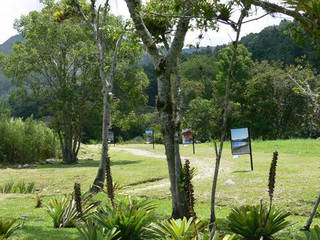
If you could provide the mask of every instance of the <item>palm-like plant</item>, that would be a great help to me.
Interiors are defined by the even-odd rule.
[[[116,228],[119,234],[115,236],[115,239],[138,240],[147,238],[149,233],[149,229],[148,227],[153,219],[155,207],[151,202],[146,200],[142,201],[135,200],[130,197],[126,197],[125,200],[117,201],[114,207],[110,206],[106,206],[105,208],[100,208],[95,215],[96,221],[103,227],[107,229],[111,229]]]
[[[290,223],[284,219],[290,215],[287,213],[283,213],[282,211],[276,210],[273,206],[269,209],[263,205],[257,206],[242,206],[238,208],[234,208],[231,212],[227,218],[229,225],[230,231],[237,234],[241,235],[245,239],[252,240],[256,240],[263,236],[263,239],[266,240],[273,239],[273,235],[287,227]]]
[[[19,220],[15,219],[10,219],[12,220],[5,219],[1,219],[0,217],[0,240],[1,240],[9,238],[10,234],[11,236],[13,232],[20,228],[21,224],[17,224],[15,223]]]
[[[171,219],[168,221],[164,221],[159,224],[156,224],[152,227],[154,235],[159,239],[178,240],[187,240],[200,239],[200,233],[207,225],[206,223],[201,221],[197,219],[191,218],[190,217],[188,221],[185,217],[181,220],[181,219],[174,220],[176,219]]]

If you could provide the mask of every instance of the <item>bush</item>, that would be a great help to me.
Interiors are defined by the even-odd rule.
[[[25,122],[20,119],[12,119],[5,117],[0,117],[0,163],[9,164],[21,164],[37,162],[45,159],[55,157],[58,151],[58,143],[57,139],[52,130],[47,127],[43,122],[36,121],[31,118],[27,119]]]

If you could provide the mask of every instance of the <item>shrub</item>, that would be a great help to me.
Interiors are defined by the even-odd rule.
[[[34,120],[31,118],[27,119],[25,122],[20,119],[13,119],[2,117],[0,117],[0,163],[11,164],[20,164],[31,163],[46,159],[46,158],[55,157],[58,151],[58,142],[52,130],[47,127],[44,123]]]
[[[10,235],[18,229],[20,228],[21,224],[16,224],[17,220],[18,219],[10,219],[12,220],[0,218],[0,240],[6,239],[9,238]]]
[[[228,224],[231,232],[241,235],[245,239],[253,240],[258,239],[262,236],[264,240],[273,239],[273,235],[278,232],[282,230],[288,226],[289,222],[285,220],[289,215],[288,213],[284,213],[272,207],[268,210],[267,206],[261,205],[256,206],[242,206],[238,208],[234,208],[231,212],[227,218]]]
[[[154,216],[155,207],[150,201],[142,200],[144,201],[135,200],[130,197],[126,197],[123,201],[116,201],[115,207],[109,206],[108,205],[104,208],[100,208],[95,215],[96,221],[103,227],[107,229],[111,229],[116,228],[119,233],[114,239],[138,240],[148,238],[149,233],[150,235],[149,227]]]

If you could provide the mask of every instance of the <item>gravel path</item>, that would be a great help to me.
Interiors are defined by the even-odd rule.
[[[212,163],[208,160],[207,162],[206,159],[199,160],[199,158],[197,157],[187,157],[181,156],[183,163],[185,159],[189,159],[191,164],[191,166],[196,168],[196,174],[194,178],[192,179],[196,180],[209,178],[213,177],[214,171],[214,163],[211,159]],[[121,151],[125,151],[138,156],[145,156],[155,158],[161,158],[165,159],[167,157],[164,155],[155,154],[153,153],[145,150],[129,148],[121,147],[111,147],[112,150]],[[170,187],[170,183],[168,179],[164,179],[162,180],[157,182],[156,185],[154,182],[152,185],[140,188],[137,188],[133,190],[126,191],[127,193],[134,194],[142,192],[161,188]]]

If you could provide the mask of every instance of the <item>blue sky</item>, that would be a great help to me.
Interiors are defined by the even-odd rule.
[[[19,18],[21,15],[25,15],[29,12],[33,10],[41,10],[42,4],[37,0],[1,0],[0,17],[0,44],[7,40],[9,38],[17,33],[13,28],[13,24],[15,19]],[[200,43],[200,45],[205,46],[210,45],[212,46],[230,42],[234,39],[235,34],[230,27],[222,25],[218,33],[211,31],[204,33],[204,39]],[[262,30],[266,26],[278,24],[281,20],[281,16],[274,17],[268,16],[258,21],[251,22],[243,26],[242,36],[246,35],[252,32],[258,32]],[[111,8],[112,12],[117,15],[121,15],[128,19],[129,16],[128,11],[124,0],[110,0]],[[198,41],[199,30],[194,32],[189,31],[186,38],[186,45],[191,44],[195,45]],[[263,10],[258,10],[257,15],[259,16],[263,14]],[[97,0],[101,3],[105,1],[102,0]]]

